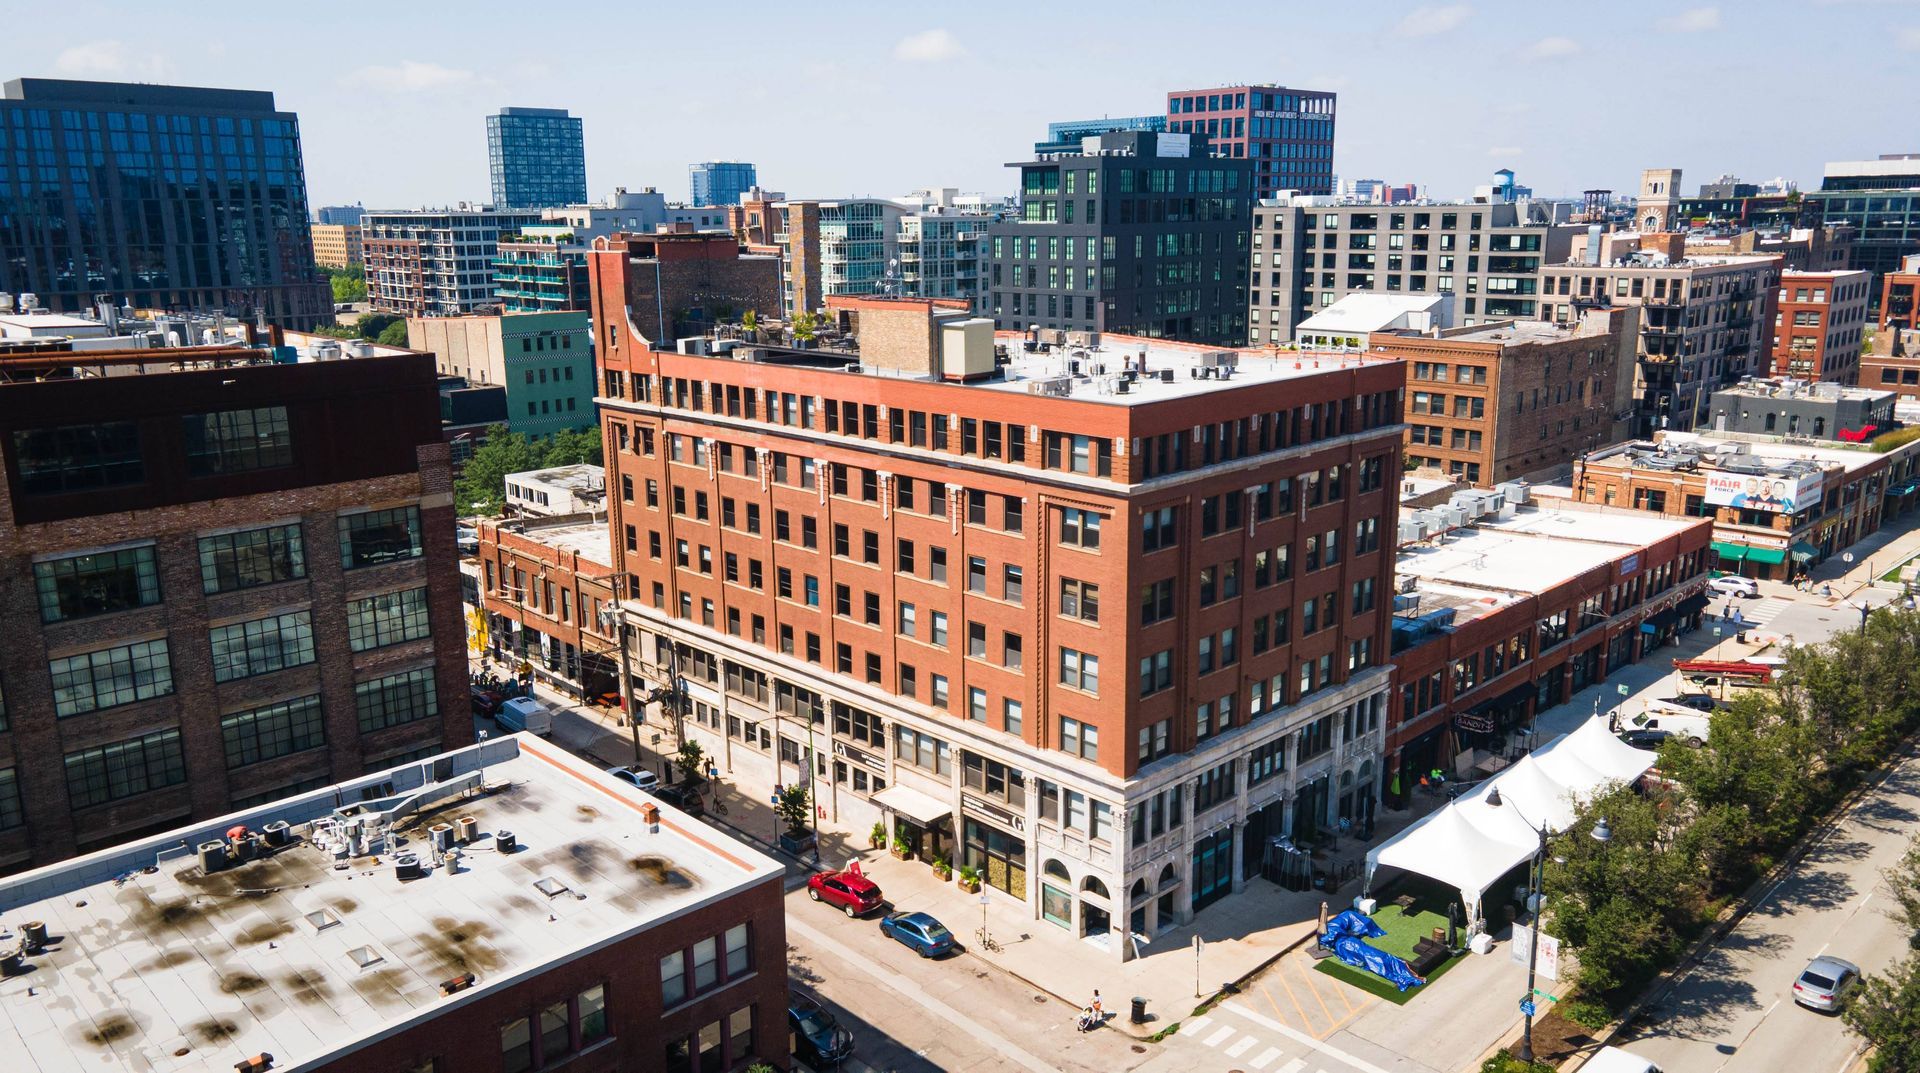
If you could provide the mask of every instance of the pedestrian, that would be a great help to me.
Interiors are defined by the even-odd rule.
[[[1104,1012],[1099,990],[1095,988],[1092,999],[1089,1007],[1094,1015],[1096,1022],[1104,1018]]]

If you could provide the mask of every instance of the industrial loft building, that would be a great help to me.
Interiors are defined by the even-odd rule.
[[[448,458],[438,422],[432,359],[417,353],[283,364],[263,349],[219,346],[0,357],[0,634],[0,867],[40,864],[359,774],[470,741]]]
[[[587,312],[480,314],[443,317],[413,317],[408,320],[408,347],[432,354],[439,375],[464,379],[470,385],[504,387],[506,408],[505,421],[510,431],[544,439],[557,431],[594,428],[594,370]]]
[[[311,228],[315,263],[323,266],[343,269],[364,263],[361,227],[357,224],[314,224]]]
[[[534,209],[584,203],[588,198],[584,159],[583,122],[563,109],[503,107],[499,113],[486,117],[492,202],[501,208]]]
[[[1587,310],[1577,323],[1518,321],[1420,333],[1374,333],[1368,340],[1370,354],[1401,360],[1407,368],[1406,468],[1486,487],[1563,467],[1582,454],[1614,442],[1624,431],[1631,412],[1637,315],[1632,309]]]
[[[679,230],[642,234],[618,234],[594,240],[589,257],[592,308],[624,308],[644,339],[665,340],[698,335],[722,320],[737,320],[750,310],[763,320],[778,318],[782,310],[780,257],[773,254],[747,253],[733,236],[723,233],[697,233],[682,224]]]
[[[306,328],[332,321],[331,295],[314,266],[298,117],[277,109],[271,92],[24,78],[0,86],[0,292],[34,294],[42,306],[60,311],[88,310],[102,297],[143,308],[221,310],[250,320],[260,314],[281,327]]]
[[[1207,135],[1122,131],[1087,137],[1080,147],[1020,164],[1021,215],[990,227],[992,318],[1001,330],[1046,329],[1119,333],[1228,346],[1238,345],[1245,335],[1250,166],[1245,160],[1209,156]]]
[[[501,235],[513,235],[523,227],[540,222],[539,211],[499,209],[462,203],[450,209],[367,211],[362,218],[362,231],[369,305],[373,311],[416,317],[461,315],[495,304],[493,271]]]
[[[1038,347],[934,301],[850,297],[841,306],[857,316],[859,352],[738,347],[711,358],[649,348],[619,302],[596,302],[614,573],[633,587],[619,596],[635,640],[629,658],[643,685],[680,685],[679,728],[745,785],[809,783],[826,817],[855,828],[883,820],[922,855],[980,867],[989,891],[1125,960],[1133,944],[1196,915],[1260,873],[1268,836],[1307,836],[1371,814],[1385,781],[1381,753],[1390,690],[1387,651],[1404,371],[1395,363],[1357,354],[1302,359],[1106,335]]]
[[[743,1069],[756,1059],[786,1065],[786,953],[780,865],[545,742],[518,734],[286,795],[0,882],[0,912],[45,931],[49,942],[25,941],[16,1004],[33,991],[37,1016],[0,1018],[0,1046],[45,1073],[101,1069],[288,1071],[322,1073],[572,1070],[584,1073],[678,1073]]]
[[[1903,258],[1920,248],[1920,154],[1887,154],[1873,160],[1828,162],[1820,189],[1804,193],[1805,210],[1824,224],[1850,223],[1859,230],[1854,263],[1848,267],[1866,270],[1880,277],[1901,270]]]
[[[1869,352],[1861,357],[1859,385],[1895,392],[1902,402],[1920,402],[1920,331],[1891,325],[1875,333]]]
[[[1400,801],[1409,800],[1419,774],[1440,768],[1468,780],[1498,771],[1518,748],[1540,745],[1528,736],[1534,717],[1698,627],[1709,600],[1704,590],[1709,568],[1715,565],[1709,520],[1538,506],[1523,483],[1458,492],[1446,504],[1401,513],[1391,654],[1399,687],[1386,741],[1392,770],[1402,773]]]
[[[1781,580],[1804,572],[1879,529],[1885,517],[1911,509],[1916,499],[1916,461],[1920,452],[1913,442],[1881,454],[1863,444],[1809,443],[1810,429],[1789,441],[1782,435],[1713,436],[1668,432],[1651,441],[1625,441],[1576,462],[1571,489],[1535,488],[1539,493],[1571,497],[1586,505],[1713,520],[1717,569],[1753,577]],[[1754,399],[1759,409],[1779,400]]]
[[[758,186],[757,169],[753,163],[728,161],[699,162],[689,165],[689,206],[734,206],[740,203],[741,195]]]
[[[1771,328],[1780,279],[1780,258],[1773,256],[1689,257],[1683,233],[1618,233],[1581,236],[1565,263],[1549,263],[1541,273],[1540,319],[1569,323],[1587,309],[1629,306],[1640,308],[1635,433],[1642,436],[1661,429],[1684,431],[1704,425],[1712,391],[1772,369]],[[1647,209],[1643,198],[1642,216],[1668,211]]]
[[[1872,288],[1871,274],[1864,271],[1785,271],[1781,273],[1771,343],[1771,372],[1776,375],[1849,384],[1857,380]]]
[[[1167,93],[1167,131],[1205,136],[1213,157],[1250,160],[1253,197],[1266,200],[1288,190],[1310,195],[1332,195],[1334,178],[1333,158],[1337,95],[1333,92],[1302,90],[1270,85],[1248,85],[1200,90],[1178,90]]]
[[[1452,294],[1454,323],[1472,325],[1491,320],[1536,317],[1541,267],[1565,260],[1574,236],[1584,230],[1565,221],[1565,207],[1542,202],[1424,202],[1392,207],[1336,201],[1330,198],[1282,196],[1254,205],[1248,284],[1247,343],[1285,344],[1304,320],[1350,294]]]

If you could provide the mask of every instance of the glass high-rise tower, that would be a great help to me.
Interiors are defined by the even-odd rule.
[[[276,109],[272,92],[32,78],[21,78],[0,86],[0,293],[32,292],[42,307],[58,311],[85,311],[101,297],[143,308],[219,310],[248,319],[263,313],[273,323],[302,330],[332,319],[331,294],[315,269],[297,115]]]
[[[495,208],[543,208],[586,203],[587,197],[582,120],[562,109],[503,107],[498,114],[486,117],[492,197]]]
[[[690,164],[690,193],[689,204],[693,206],[737,206],[740,202],[740,195],[757,185],[757,175],[755,165],[745,162],[714,161]]]

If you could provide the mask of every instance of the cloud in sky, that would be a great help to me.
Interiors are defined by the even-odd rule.
[[[1467,20],[1472,13],[1472,7],[1462,4],[1442,6],[1424,6],[1416,9],[1405,16],[1396,24],[1394,33],[1402,37],[1422,37],[1435,35],[1455,29]]]
[[[1690,33],[1711,31],[1721,27],[1720,9],[1716,7],[1702,7],[1687,10],[1670,17],[1659,20],[1658,27],[1664,31],[1678,33]]]
[[[1567,57],[1577,54],[1582,50],[1578,41],[1562,36],[1549,36],[1533,42],[1523,50],[1523,55],[1530,59],[1546,59]]]
[[[945,28],[935,28],[906,36],[896,43],[893,52],[896,59],[912,62],[939,62],[957,58],[965,54],[966,50],[955,36]]]
[[[164,59],[158,55],[135,53],[123,42],[112,38],[75,45],[60,52],[54,60],[55,71],[61,75],[93,79],[120,79],[136,81],[165,78],[170,70]]]
[[[394,65],[372,65],[359,68],[347,74],[343,80],[349,84],[389,92],[416,92],[440,89],[467,83],[473,80],[473,72],[462,69],[455,69],[428,62],[404,60]]]

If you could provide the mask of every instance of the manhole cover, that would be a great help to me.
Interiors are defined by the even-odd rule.
[[[1033,997],[1033,1001],[1037,1004],[1044,1004],[1048,1001],[1045,996],[1037,995]]]

